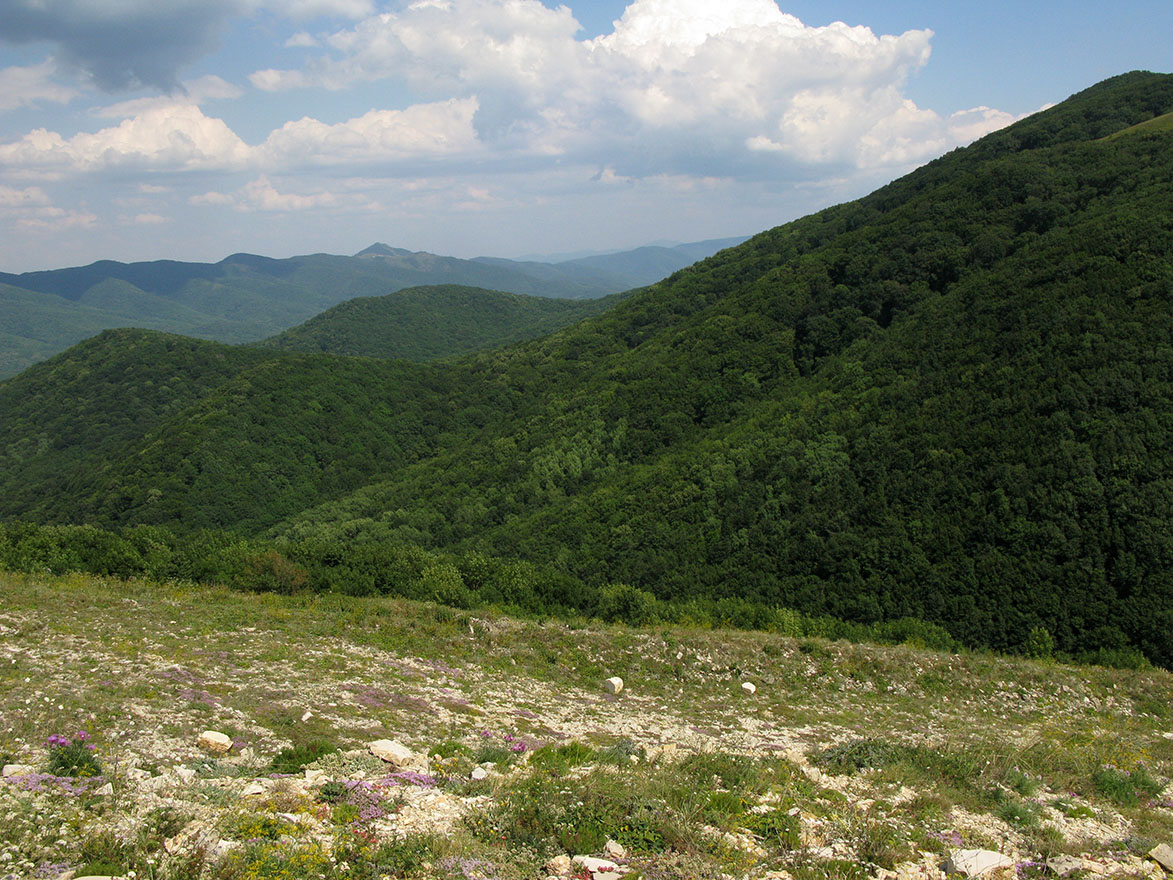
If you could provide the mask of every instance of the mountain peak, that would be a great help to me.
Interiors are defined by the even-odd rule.
[[[411,255],[410,251],[399,248],[394,248],[384,243],[377,242],[360,251],[353,256],[358,257],[400,256]]]

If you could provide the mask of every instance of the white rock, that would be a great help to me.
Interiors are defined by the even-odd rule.
[[[36,772],[32,766],[23,764],[5,764],[0,772],[0,776],[7,778],[32,775]]]
[[[127,771],[127,775],[130,780],[137,782],[141,782],[151,778],[151,773],[145,769],[139,768],[132,768]]]
[[[610,694],[618,694],[623,690],[624,686],[623,679],[617,676],[609,678],[604,682],[604,689]]]
[[[302,715],[300,720],[304,723],[310,720],[314,716],[311,710],[307,709]]]
[[[626,873],[628,870],[611,861],[588,856],[575,855],[572,859],[590,872],[593,880],[614,880]]]
[[[266,793],[266,788],[262,785],[256,782],[251,782],[241,791],[241,797],[252,797],[262,795]]]
[[[368,744],[368,749],[370,753],[400,770],[415,769],[420,762],[420,758],[408,748],[396,740],[378,740]]]
[[[475,767],[470,774],[470,778],[475,781],[483,781],[488,777],[489,773],[484,767]]]
[[[95,795],[110,797],[114,795],[114,789],[112,783],[108,782],[95,791]]]
[[[1068,875],[1075,871],[1084,869],[1084,860],[1079,858],[1068,855],[1062,855],[1048,860],[1044,864],[1047,870],[1061,877]]]
[[[197,774],[195,770],[190,768],[176,766],[174,770],[175,775],[185,784],[189,784],[195,780]]]
[[[220,732],[208,730],[202,733],[197,740],[197,745],[201,748],[215,754],[227,754],[230,750],[232,746],[232,740],[226,735]]]
[[[752,695],[756,693],[757,689],[755,685],[751,682],[744,682],[740,685],[742,692],[748,695]]]
[[[317,786],[325,784],[329,780],[326,771],[318,769],[312,769],[306,768],[304,771],[305,781],[308,786]]]
[[[945,863],[945,872],[950,873],[959,873],[969,877],[977,877],[998,869],[1013,866],[1015,862],[1003,854],[988,850],[976,849],[954,851]]]
[[[627,851],[621,844],[614,840],[609,839],[606,843],[603,850],[606,856],[611,859],[624,859],[627,855]]]
[[[1160,844],[1148,853],[1148,856],[1157,862],[1168,871],[1173,872],[1173,848],[1166,844]]]
[[[550,859],[542,869],[548,874],[562,877],[570,875],[573,869],[573,863],[569,856],[565,855],[560,855]]]

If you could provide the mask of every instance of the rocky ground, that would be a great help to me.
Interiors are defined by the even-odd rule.
[[[453,878],[615,877],[934,878],[952,873],[1159,877],[1173,833],[1173,805],[1166,784],[1173,769],[1173,679],[1165,672],[1082,668],[993,656],[793,639],[762,633],[530,622],[389,600],[260,596],[187,586],[0,574],[0,878],[108,876],[166,878],[388,877]],[[96,776],[51,772],[70,748],[93,755]]]

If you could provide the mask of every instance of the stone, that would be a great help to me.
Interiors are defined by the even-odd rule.
[[[470,774],[470,778],[475,781],[483,781],[489,776],[488,770],[482,767],[475,767]]]
[[[328,775],[325,770],[305,768],[304,773],[305,777],[305,781],[308,786],[320,786],[329,781]]]
[[[241,797],[252,797],[262,795],[266,793],[266,788],[262,785],[256,782],[251,782],[241,791]]]
[[[1160,844],[1148,853],[1149,858],[1153,859],[1167,871],[1173,872],[1173,847],[1167,844]]]
[[[552,858],[546,863],[543,869],[547,874],[559,877],[565,877],[570,875],[573,870],[573,863],[569,856],[565,855],[560,855]]]
[[[572,860],[587,870],[591,875],[593,880],[614,880],[626,873],[626,869],[611,861],[589,856],[575,855]]]
[[[301,722],[305,723],[310,720],[313,716],[313,711],[308,709],[301,715]]]
[[[81,877],[74,877],[74,880],[116,880],[116,878],[111,875],[85,875]]]
[[[32,766],[23,764],[5,764],[0,772],[0,776],[7,778],[32,775],[36,772]]]
[[[1084,860],[1080,858],[1067,855],[1062,855],[1048,860],[1043,864],[1047,870],[1061,877],[1066,876],[1078,870],[1084,870]]]
[[[751,682],[743,682],[740,687],[743,693],[747,695],[752,695],[756,693],[757,689],[756,685]]]
[[[627,855],[627,851],[621,844],[614,840],[608,839],[604,846],[604,854],[611,859],[624,859]]]
[[[226,735],[220,732],[208,730],[202,733],[197,740],[197,745],[201,748],[214,754],[227,754],[230,750],[232,746],[232,740]]]
[[[182,783],[189,784],[195,780],[197,774],[194,769],[183,767],[175,767],[174,770],[175,775],[179,778]]]
[[[96,796],[112,797],[114,794],[114,789],[112,783],[108,782],[94,792]]]
[[[978,877],[1001,868],[1013,867],[1015,862],[1003,854],[989,850],[975,849],[954,851],[947,860],[944,868],[947,873],[958,873],[968,877]]]
[[[617,676],[614,676],[607,679],[604,683],[604,688],[609,694],[616,695],[620,693],[624,687],[623,679]]]
[[[368,749],[371,754],[390,764],[398,770],[416,770],[421,769],[421,758],[397,740],[378,740],[368,744]],[[422,761],[423,765],[422,769],[426,769],[426,757]]]

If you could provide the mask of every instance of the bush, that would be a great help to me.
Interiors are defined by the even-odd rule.
[[[301,772],[305,766],[314,762],[324,755],[338,751],[339,747],[335,743],[322,739],[314,739],[302,744],[283,749],[275,755],[270,764],[270,770],[275,773],[294,774]]]

